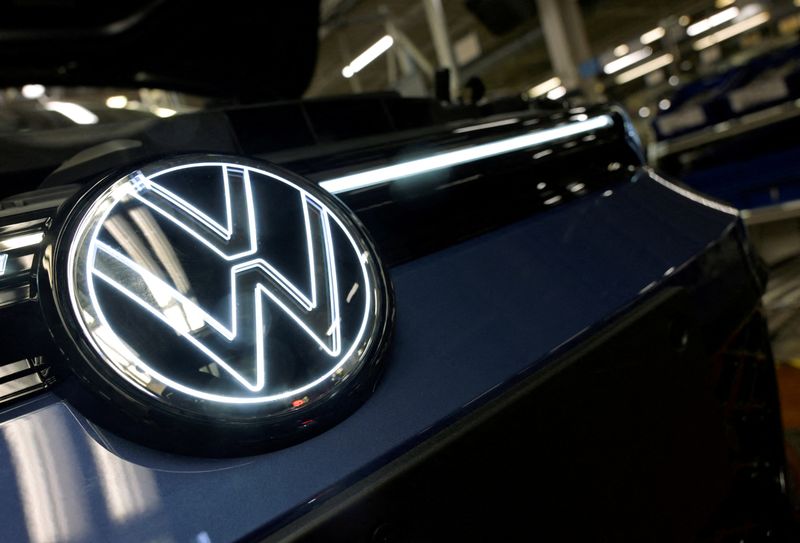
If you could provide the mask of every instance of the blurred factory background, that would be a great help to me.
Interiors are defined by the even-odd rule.
[[[751,235],[772,273],[765,301],[778,368],[787,438],[800,450],[800,313],[800,113],[800,0],[668,0],[641,2],[633,0],[430,0],[408,1],[326,0],[322,2],[319,60],[307,97],[393,90],[407,96],[436,94],[443,100],[480,103],[524,98],[535,108],[560,108],[598,101],[616,101],[628,111],[654,168],[680,179],[693,188],[740,208]]]

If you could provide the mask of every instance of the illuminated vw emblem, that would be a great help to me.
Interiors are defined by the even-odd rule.
[[[285,414],[334,397],[351,381],[356,384],[362,372],[371,373],[388,321],[389,301],[384,277],[362,229],[341,204],[309,182],[265,165],[238,159],[213,160],[194,157],[157,163],[137,170],[89,194],[68,231],[65,266],[68,307],[60,309],[79,345],[92,370],[113,388],[138,393],[172,407],[213,418],[217,412],[245,416]]]

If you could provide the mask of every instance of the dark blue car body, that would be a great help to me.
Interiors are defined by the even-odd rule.
[[[60,370],[58,356],[49,358],[44,390],[2,404],[0,411],[0,541],[158,541],[193,542],[305,538],[324,541],[463,539],[492,540],[507,534],[564,538],[593,536],[602,540],[683,540],[783,529],[783,463],[780,423],[771,357],[758,304],[766,276],[735,211],[662,177],[644,164],[641,149],[624,115],[614,108],[497,112],[467,108],[443,109],[433,102],[383,95],[361,99],[301,102],[188,115],[150,124],[132,137],[143,144],[52,173],[36,193],[4,199],[0,225],[29,208],[49,217],[72,187],[113,167],[164,154],[201,151],[245,154],[264,158],[320,182],[409,160],[535,133],[554,134],[535,145],[338,194],[371,233],[386,264],[396,297],[396,324],[383,378],[364,405],[341,423],[300,444],[247,457],[203,458],[162,452],[119,437],[84,385]],[[6,302],[0,309],[5,344],[15,344],[15,355],[34,358],[51,338],[25,304]],[[45,151],[9,137],[3,147],[39,154],[38,168],[51,169],[89,144]],[[605,122],[567,135],[546,130],[579,126],[597,118]],[[6,279],[36,286],[36,265],[32,273]],[[337,115],[353,111],[351,124],[340,129]],[[302,127],[279,120],[306,118]],[[169,137],[191,130],[195,138]],[[44,181],[31,174],[31,188]],[[115,138],[102,134],[92,144]],[[27,301],[36,304],[35,287]]]

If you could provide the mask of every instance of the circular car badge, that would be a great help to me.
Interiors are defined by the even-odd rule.
[[[105,181],[86,192],[66,217],[52,251],[51,284],[63,330],[76,350],[69,358],[77,374],[134,418],[146,417],[150,432],[170,429],[159,441],[166,444],[178,433],[189,437],[208,429],[245,444],[281,443],[342,418],[359,404],[374,386],[391,323],[390,289],[373,247],[360,223],[340,202],[310,182],[268,164],[230,157],[190,156],[157,162]]]

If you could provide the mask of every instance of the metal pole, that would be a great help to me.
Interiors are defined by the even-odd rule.
[[[337,40],[339,51],[345,65],[352,60],[349,47],[344,33],[337,33]],[[362,87],[359,79],[358,78],[358,74],[353,74],[353,76],[348,79],[351,89],[353,93],[358,93],[362,92]]]
[[[451,97],[456,98],[460,93],[460,81],[458,68],[447,28],[445,13],[441,0],[423,0],[428,22],[432,37],[438,61],[440,67],[449,69],[450,73],[450,91]]]
[[[589,48],[586,32],[577,0],[537,0],[540,20],[553,70],[568,90],[572,90],[581,87],[588,98],[595,98],[594,79],[590,77],[582,78],[579,68],[582,63],[591,59],[591,52]]]

